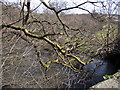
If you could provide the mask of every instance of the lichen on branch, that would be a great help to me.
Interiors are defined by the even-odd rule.
[[[73,59],[79,62],[80,63],[84,66],[84,65],[89,64],[89,62],[93,60],[93,59],[90,60],[86,62],[84,62],[77,57],[77,56],[70,54],[67,53],[59,44],[55,43],[49,39],[48,39],[46,34],[40,35],[33,34],[23,27],[14,26],[2,24],[1,27],[3,28],[7,27],[5,28],[11,28],[11,29],[23,31],[25,35],[31,38],[35,38],[40,40],[44,40],[45,41],[52,46],[55,50],[56,51],[57,51],[59,55],[58,56],[62,58],[63,61],[59,61],[58,59],[49,61],[45,63],[42,61],[40,61],[44,67],[48,69],[51,63],[54,63],[52,62],[59,64],[63,64],[61,65],[66,66],[70,68],[75,72],[79,72],[80,70],[74,67],[71,62]],[[67,62],[64,60],[65,59],[61,57],[65,57],[68,61]],[[49,33],[48,35],[50,35]],[[35,43],[34,41],[33,43]]]

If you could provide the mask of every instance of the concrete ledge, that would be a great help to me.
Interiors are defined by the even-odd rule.
[[[117,88],[117,89],[120,88],[119,86],[119,82],[117,80],[113,79],[110,79],[106,80],[95,85],[90,88]],[[92,90],[93,89],[91,89],[91,90]]]
[[[105,90],[120,90],[120,77],[118,78],[112,78],[101,82],[89,88],[88,90],[96,90],[100,89]],[[115,74],[120,75],[120,71]]]
[[[96,90],[100,89],[105,90],[120,90],[120,79],[109,79],[104,81],[103,81],[89,88],[88,90]]]

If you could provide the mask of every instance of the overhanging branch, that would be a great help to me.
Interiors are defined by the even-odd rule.
[[[11,28],[11,29],[23,31],[25,35],[33,38],[40,39],[44,40],[54,48],[60,53],[62,53],[60,54],[68,58],[72,58],[69,60],[68,59],[68,64],[66,63],[58,62],[61,63],[63,65],[70,67],[74,72],[74,70],[77,71],[75,70],[80,71],[74,67],[73,66],[71,63],[71,60],[74,59],[81,63],[83,66],[88,64],[89,62],[93,60],[93,59],[90,60],[86,62],[84,62],[81,60],[76,56],[71,54],[66,54],[68,53],[64,50],[62,48],[59,44],[54,43],[54,42],[47,38],[47,35],[41,35],[43,36],[30,33],[27,29],[26,29],[22,27],[14,26],[13,26],[2,24],[0,27],[5,28],[6,27],[7,28]],[[51,61],[47,62],[48,63],[50,64],[51,63],[55,61],[49,62]],[[49,66],[44,66],[46,67],[50,66],[48,65]]]

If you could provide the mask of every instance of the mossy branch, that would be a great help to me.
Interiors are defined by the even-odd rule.
[[[23,27],[13,26],[2,24],[1,27],[3,28],[7,27],[5,28],[10,28],[15,30],[19,30],[24,32],[26,36],[28,36],[32,38],[40,39],[44,40],[54,48],[59,52],[57,53],[61,53],[62,54],[59,56],[63,57],[61,55],[66,56],[64,57],[70,58],[68,57],[73,58],[69,60],[68,59],[68,63],[64,62],[59,62],[58,60],[48,61],[46,64],[42,61],[41,61],[44,67],[49,68],[50,64],[53,62],[55,62],[61,64],[70,68],[75,72],[79,72],[79,70],[74,67],[71,62],[71,60],[74,59],[81,63],[82,65],[86,65],[87,64],[92,60],[94,59],[92,59],[90,60],[85,63],[76,56],[71,54],[67,54],[65,50],[64,51],[60,45],[55,43],[49,39],[48,40],[47,35],[41,35],[43,36],[39,35],[33,34],[28,31],[28,30]]]
[[[33,23],[41,23],[45,22],[49,24],[51,24],[51,23],[45,20],[40,21],[38,20],[32,20],[28,22],[28,24]]]

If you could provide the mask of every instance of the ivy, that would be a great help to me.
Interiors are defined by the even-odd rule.
[[[108,79],[115,78],[113,79],[120,78],[120,75],[116,74],[112,75],[107,75],[103,76],[103,79]]]

